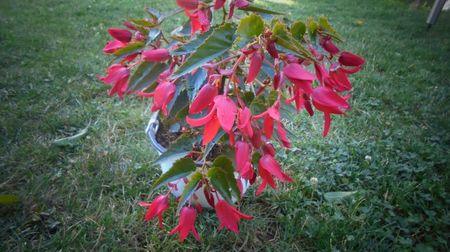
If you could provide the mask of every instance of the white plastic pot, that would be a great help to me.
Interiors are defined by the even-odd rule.
[[[159,144],[156,139],[156,135],[158,131],[159,127],[158,113],[153,113],[149,121],[148,125],[146,129],[146,133],[149,139],[151,144],[156,151],[160,155],[166,151],[166,148]],[[197,190],[192,197],[192,203],[199,204],[203,207],[208,208],[214,208],[208,202],[204,194],[203,187]],[[179,197],[182,193],[185,185],[189,178],[188,176],[187,179],[180,179],[168,184],[170,188],[172,193],[175,197]],[[160,168],[163,174],[167,172],[171,168],[173,164],[177,159],[168,159],[161,163]],[[243,190],[242,194],[245,194],[249,186],[249,182],[247,180],[240,178],[242,185]],[[214,201],[217,202],[218,198],[222,199],[221,195],[217,198],[214,193]],[[197,166],[201,166],[202,163],[197,162]],[[232,201],[237,201],[234,197]],[[237,173],[235,173],[237,179],[238,178]]]

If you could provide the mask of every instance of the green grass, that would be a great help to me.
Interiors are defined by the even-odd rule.
[[[242,212],[256,216],[254,221],[241,223],[239,236],[225,231],[217,232],[217,218],[210,211],[200,216],[197,228],[204,241],[200,243],[190,238],[182,244],[166,234],[177,222],[173,212],[166,215],[166,230],[160,231],[154,223],[143,223],[143,209],[136,205],[137,201],[151,199],[150,186],[160,172],[150,165],[156,154],[150,149],[143,130],[149,116],[148,103],[129,98],[122,101],[106,97],[107,88],[96,80],[96,75],[102,74],[109,60],[100,52],[108,37],[105,31],[108,26],[119,26],[123,18],[144,16],[143,7],[151,5],[164,10],[172,9],[175,1],[111,0],[94,1],[32,0],[5,0],[0,2],[0,132],[0,194],[14,194],[20,197],[19,205],[0,208],[0,250],[120,250],[244,250],[307,251],[326,250],[358,251],[415,250],[420,251],[449,250],[450,224],[450,177],[450,122],[449,118],[450,100],[450,14],[443,13],[437,25],[426,33],[425,28],[426,9],[409,10],[408,1],[392,0],[377,0],[257,1],[262,5],[284,12],[294,19],[326,14],[348,41],[343,47],[365,56],[368,61],[365,69],[353,77],[354,84],[353,109],[348,116],[334,119],[329,137],[322,139],[322,117],[319,113],[312,120],[303,113],[288,126],[297,133],[296,148],[279,154],[285,168],[296,179],[293,184],[280,186],[280,190],[266,192],[257,199],[251,191],[243,202]],[[51,144],[54,139],[73,134],[90,124],[89,133],[76,146],[60,148]],[[355,195],[337,205],[324,201],[324,193],[331,191],[358,191]],[[309,181],[313,176],[319,179],[316,187]],[[176,19],[167,25],[174,26]]]

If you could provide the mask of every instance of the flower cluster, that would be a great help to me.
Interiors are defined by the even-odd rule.
[[[361,70],[365,62],[361,56],[339,49],[335,43],[340,40],[340,36],[323,16],[317,21],[309,18],[305,23],[299,20],[287,25],[278,18],[278,13],[260,8],[245,0],[220,0],[210,1],[188,0],[175,0],[181,9],[170,14],[162,14],[154,9],[146,9],[151,18],[129,20],[123,24],[126,28],[112,28],[108,30],[113,40],[107,43],[103,51],[116,57],[113,64],[107,69],[107,75],[98,79],[111,86],[109,95],[117,94],[122,100],[124,95],[133,95],[152,99],[151,112],[161,111],[162,120],[181,126],[183,137],[192,137],[191,151],[155,184],[169,184],[169,192],[173,187],[170,183],[184,177],[185,189],[179,199],[179,223],[169,234],[178,233],[181,241],[191,233],[199,241],[200,237],[194,226],[197,213],[202,208],[195,202],[200,191],[215,210],[220,223],[219,229],[226,228],[238,234],[238,222],[242,219],[249,220],[253,217],[240,213],[234,205],[242,196],[242,180],[257,184],[256,195],[260,195],[269,186],[275,190],[278,181],[287,183],[294,181],[282,168],[276,157],[276,147],[291,148],[290,132],[285,125],[285,120],[292,111],[299,112],[304,109],[312,117],[316,111],[324,113],[323,137],[328,135],[333,115],[343,115],[350,107],[349,101],[352,85],[348,76]],[[144,220],[159,218],[159,225],[163,228],[162,215],[169,207],[169,193],[159,196],[151,203],[140,202],[141,206],[149,208]],[[166,17],[183,12],[188,22],[171,33],[169,42],[159,27]],[[227,146],[232,151],[215,159],[208,157],[211,145]],[[223,14],[222,22],[214,24],[212,17],[215,12]],[[257,13],[265,13],[264,18]]]

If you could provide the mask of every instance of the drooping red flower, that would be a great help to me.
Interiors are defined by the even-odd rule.
[[[140,202],[139,203],[140,206],[147,207],[148,209],[144,217],[145,221],[148,221],[158,217],[159,221],[159,226],[162,230],[163,229],[162,220],[162,216],[165,211],[169,208],[169,200],[167,195],[161,195],[157,197],[156,197],[154,201],[152,203]]]
[[[217,126],[220,125],[225,132],[232,134],[232,130],[235,120],[237,112],[237,108],[235,103],[228,96],[222,95],[217,95],[214,99],[214,104],[206,116],[198,119],[194,119],[186,116],[186,122],[193,127],[197,127],[205,125],[204,132],[203,145],[207,144],[213,139],[217,132],[218,128]]]
[[[271,56],[276,59],[280,58],[279,57],[278,51],[275,45],[276,40],[270,39],[269,38],[266,46],[266,49]]]
[[[352,84],[349,79],[348,80],[347,74],[343,68],[339,67],[330,70],[329,78],[325,79],[325,85],[339,92],[348,91],[352,89]]]
[[[220,223],[219,230],[223,229],[224,227],[227,228],[235,233],[239,233],[239,229],[238,224],[241,219],[252,220],[253,218],[254,217],[250,216],[244,214],[240,212],[234,207],[230,205],[225,201],[224,200],[220,200],[216,203],[215,207],[216,213],[219,219]]]
[[[187,237],[189,233],[192,233],[194,237],[198,240],[202,240],[201,239],[198,233],[195,228],[195,222],[197,215],[196,211],[194,208],[190,207],[183,207],[180,212],[180,217],[179,224],[172,230],[171,230],[169,234],[172,235],[178,232],[180,241],[183,242]]]
[[[280,141],[283,147],[287,148],[291,148],[291,143],[287,136],[287,133],[282,123],[280,121],[278,122],[277,123],[277,133]]]
[[[203,32],[201,33],[208,31],[210,28],[210,11],[207,9],[201,9],[191,13],[187,10],[185,10],[185,15],[189,17],[191,22],[191,34],[195,34],[198,31]]]
[[[241,177],[248,180],[252,178],[253,176],[253,168],[251,162],[251,148],[249,144],[245,142],[241,141],[237,141],[235,145],[235,150],[236,168],[237,172],[241,175]]]
[[[132,37],[132,33],[129,31],[125,29],[117,28],[109,28],[108,31],[109,34],[115,39],[120,41],[124,43],[127,43],[131,41]]]
[[[214,86],[208,83],[202,87],[198,93],[197,97],[195,98],[189,108],[189,113],[191,114],[195,114],[200,112],[206,108],[214,101],[214,96],[215,98],[218,94],[218,89]]]
[[[186,10],[196,10],[198,7],[199,1],[197,0],[176,0],[177,5]]]
[[[246,83],[250,83],[254,81],[256,78],[260,70],[264,60],[264,55],[263,51],[259,50],[258,50],[252,54],[250,61],[249,69],[246,81]]]
[[[343,110],[347,110],[351,108],[347,101],[329,88],[327,87],[317,87],[313,92],[311,97],[314,105],[316,108],[324,113],[324,119],[325,119],[323,135],[324,137],[328,134],[331,123],[331,114],[344,114]]]
[[[263,131],[265,136],[270,139],[273,135],[273,131],[274,121],[278,122],[281,120],[280,113],[279,108],[280,110],[280,104],[281,103],[277,102],[276,103],[267,109],[267,110],[260,114],[253,116],[253,119],[257,120],[261,118],[265,118],[264,119]]]
[[[120,64],[112,64],[107,70],[107,75],[105,76],[98,77],[98,79],[102,81],[106,84],[109,85],[113,85],[113,87],[109,92],[110,97],[116,93],[117,93],[121,99],[123,95],[128,87],[128,80],[130,73],[130,69]]]
[[[128,43],[124,43],[118,40],[112,40],[107,43],[103,49],[103,52],[109,54],[113,53],[118,50],[126,46],[127,44]]]
[[[168,116],[168,112],[167,107],[170,102],[174,96],[174,95],[176,91],[176,87],[174,83],[172,82],[164,81],[160,83],[159,83],[154,92],[153,99],[153,104],[150,111],[154,112],[160,110],[162,110],[165,116]]]
[[[338,47],[332,42],[331,38],[325,38],[321,40],[321,46],[329,53],[333,56],[334,55],[338,54],[340,51]]]
[[[238,113],[238,124],[237,126],[239,130],[240,130],[242,134],[251,138],[253,135],[253,128],[251,124],[251,119],[252,117],[250,109],[247,107],[243,107],[245,108],[240,109]]]
[[[314,80],[316,79],[314,75],[303,68],[300,64],[296,63],[291,63],[286,66],[285,66],[283,70],[284,74],[296,87],[301,89],[308,95],[312,93],[312,89],[311,85]]]
[[[268,184],[274,189],[276,188],[276,184],[272,176],[277,177],[280,181],[287,182],[291,182],[294,180],[282,171],[281,167],[277,161],[271,154],[265,154],[260,158],[258,167],[259,173],[262,179],[261,183],[257,190],[256,194],[257,196],[261,194]]]
[[[364,58],[358,55],[354,54],[350,52],[345,51],[340,55],[339,59],[339,63],[340,63],[345,66],[357,67],[363,65],[365,62]]]
[[[142,52],[143,59],[144,61],[153,62],[160,62],[168,60],[170,58],[170,54],[167,48],[159,48],[157,49],[147,50]]]

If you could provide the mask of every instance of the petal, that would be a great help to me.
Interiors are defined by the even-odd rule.
[[[267,183],[264,179],[258,187],[256,192],[256,196],[258,196],[263,192],[267,185]]]
[[[129,31],[125,29],[115,28],[109,28],[108,31],[109,34],[115,39],[125,43],[130,42],[132,37],[132,33]]]
[[[198,0],[176,0],[176,3],[182,8],[188,10],[196,10],[198,6]]]
[[[216,135],[220,127],[220,124],[217,118],[218,117],[214,115],[212,119],[208,122],[205,124],[203,138],[203,145],[206,145],[212,141]]]
[[[284,173],[282,171],[281,167],[274,157],[270,156],[272,155],[265,154],[260,158],[259,163],[262,169],[267,171],[282,181],[287,182],[293,182],[292,178],[291,178]]]
[[[217,88],[209,84],[207,84],[201,88],[197,96],[192,103],[189,109],[189,113],[192,114],[198,113],[200,112],[213,102],[215,96],[217,96],[218,92]]]
[[[273,131],[273,121],[274,121],[272,117],[268,116],[266,116],[264,122],[264,135],[268,138],[270,139],[272,137]]]
[[[236,0],[235,3],[236,7],[239,8],[243,8],[247,7],[250,3],[248,1],[244,0]]]
[[[221,126],[225,132],[229,132],[232,130],[237,112],[237,108],[235,104],[229,97],[222,95],[218,96],[216,96],[214,100],[215,106],[217,106],[217,116]]]
[[[341,109],[349,109],[350,107],[347,101],[334,92],[329,88],[325,87],[319,87],[313,90],[312,97],[313,101],[317,109],[318,109],[324,112],[330,112],[338,114],[344,113],[339,110]]]
[[[277,127],[277,133],[283,146],[286,148],[291,148],[291,143],[289,139],[288,140],[286,131],[283,126],[281,122],[278,122]]]
[[[159,49],[155,49],[149,50],[142,52],[143,59],[144,61],[153,62],[160,62],[168,60],[170,58],[170,54],[167,48],[160,48]]]
[[[236,169],[241,175],[242,173],[246,167],[245,167],[249,161],[250,159],[250,145],[247,143],[242,141],[238,141],[235,146],[235,153],[236,165]]]
[[[251,57],[249,69],[246,81],[246,83],[250,83],[254,81],[256,78],[260,70],[264,59],[264,55],[262,52],[258,51],[254,53],[253,54]]]
[[[287,78],[288,78],[292,81],[293,80],[295,80],[312,81],[316,79],[314,75],[303,68],[300,64],[294,63],[289,63],[283,70],[283,71]]]
[[[122,42],[118,40],[114,40],[109,42],[108,42],[103,49],[103,52],[108,54],[113,53],[123,47],[127,45],[127,44]]]
[[[216,0],[214,5],[214,9],[217,10],[223,7],[226,1],[227,0]]]
[[[196,119],[190,118],[191,117],[186,117],[186,122],[190,125],[194,127],[197,127],[202,126],[209,122],[212,119],[216,112],[216,106],[213,106],[213,107],[205,117]]]
[[[339,49],[332,41],[331,39],[325,39],[322,44],[322,47],[328,52],[332,55],[338,54],[340,50]]]
[[[339,63],[340,63],[345,66],[353,66],[355,67],[363,65],[365,62],[364,58],[358,55],[345,51],[344,51],[339,58]]]

